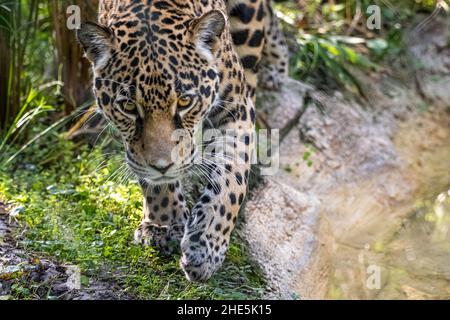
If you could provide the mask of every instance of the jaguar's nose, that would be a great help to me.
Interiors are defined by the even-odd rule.
[[[163,161],[159,161],[155,164],[149,164],[150,167],[156,170],[162,174],[165,174],[174,164],[173,162],[168,164],[167,163],[166,161],[162,162]]]

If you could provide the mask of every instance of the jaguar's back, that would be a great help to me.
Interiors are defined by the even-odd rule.
[[[162,1],[179,7],[192,6],[197,15],[212,9],[220,9],[227,13],[230,25],[230,29],[236,50],[239,55],[246,74],[246,78],[254,96],[254,90],[258,84],[263,87],[271,89],[279,88],[288,71],[288,54],[284,36],[271,6],[271,0],[203,0],[199,1],[168,0]],[[99,15],[99,24],[107,25],[127,12],[127,1],[119,0],[104,0],[100,2]],[[134,10],[139,10],[140,3]],[[152,1],[145,0],[141,3]],[[141,1],[130,1],[134,3]]]

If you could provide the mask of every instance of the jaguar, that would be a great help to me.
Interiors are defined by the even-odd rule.
[[[238,214],[246,198],[255,140],[255,97],[257,86],[275,90],[281,86],[287,74],[287,46],[276,16],[268,0],[100,0],[98,22],[83,22],[77,32],[77,37],[93,67],[93,89],[98,109],[118,130],[124,145],[126,162],[139,181],[143,195],[143,218],[134,236],[136,243],[158,247],[165,255],[181,249],[180,266],[189,281],[207,281],[223,264]],[[195,199],[190,200],[190,181],[200,181],[199,192]]]

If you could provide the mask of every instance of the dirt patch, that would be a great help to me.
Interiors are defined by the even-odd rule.
[[[101,300],[124,299],[131,299],[132,297],[122,291],[119,285],[114,282],[89,279],[89,284],[82,284],[75,267],[61,264],[40,254],[28,251],[22,248],[14,233],[16,226],[13,218],[9,214],[12,208],[1,202],[0,203],[0,300],[21,298],[44,299],[83,300]]]

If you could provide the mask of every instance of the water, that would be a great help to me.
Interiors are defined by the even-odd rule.
[[[344,186],[325,199],[327,206],[326,213],[334,230],[334,238],[332,252],[331,278],[329,282],[328,298],[333,299],[450,299],[450,130],[447,126],[433,134],[424,135],[423,129],[415,123],[410,123],[401,128],[395,140],[401,159],[405,165],[400,169],[386,170],[368,180]]]
[[[392,239],[386,245],[383,256],[380,260],[384,270],[384,286],[374,294],[376,298],[385,299],[405,298],[410,299],[450,299],[450,238],[449,234],[450,220],[450,190],[440,194],[433,200],[420,201],[416,204],[416,208],[413,213],[404,223]]]

